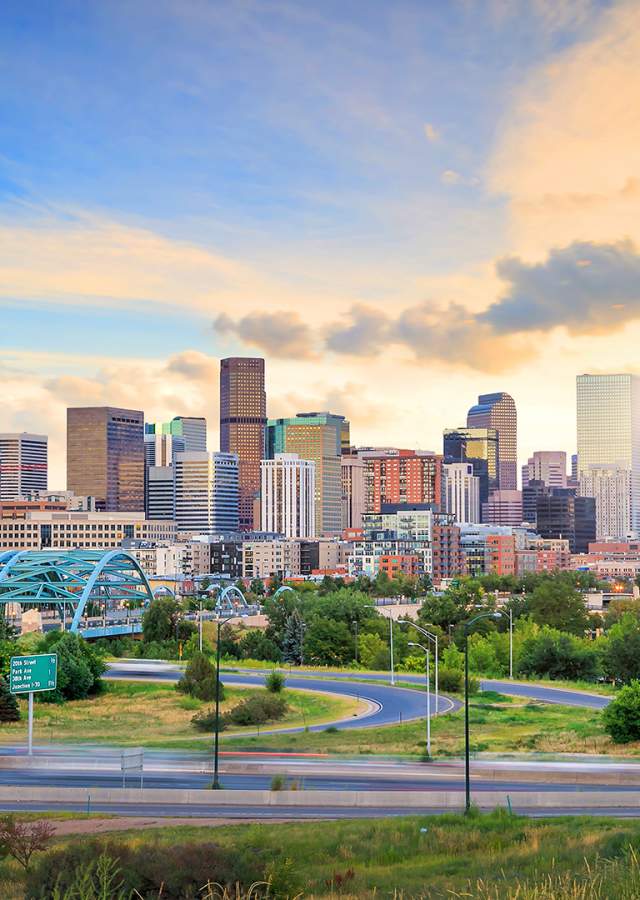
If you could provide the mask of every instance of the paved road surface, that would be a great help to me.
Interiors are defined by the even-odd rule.
[[[315,690],[369,701],[373,708],[367,713],[330,723],[309,726],[309,731],[322,731],[331,726],[341,730],[395,724],[426,717],[426,696],[407,688],[393,687],[379,683],[375,680],[366,683],[316,676],[312,673],[303,675],[285,673],[287,686],[293,689]],[[157,662],[137,661],[123,661],[109,664],[107,677],[111,679],[131,680],[140,678],[176,682],[181,676],[182,670],[175,665]],[[220,679],[226,684],[263,685],[267,672],[225,672]],[[446,697],[440,697],[439,710],[445,712],[457,707],[458,703]],[[279,733],[291,733],[305,731],[301,728],[275,729]],[[435,698],[431,696],[432,714],[435,714]],[[262,729],[261,734],[270,733]]]

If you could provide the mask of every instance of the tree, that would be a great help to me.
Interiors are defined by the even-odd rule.
[[[181,611],[178,602],[171,596],[155,598],[143,616],[142,622],[143,638],[145,642],[173,640],[177,638],[178,625]]]
[[[602,713],[604,728],[615,743],[627,743],[633,741],[640,740],[640,684],[639,680],[634,680],[621,689],[614,700],[606,706]]]
[[[202,653],[196,652],[189,661],[183,676],[176,686],[178,690],[204,701],[214,700],[216,696],[216,672],[215,668],[208,658]],[[223,700],[223,689],[222,684],[218,682],[220,700]]]
[[[15,695],[10,693],[9,688],[4,678],[0,677],[0,722],[11,722],[20,720],[20,709]]]
[[[284,662],[296,665],[300,665],[303,659],[303,647],[305,626],[298,610],[294,609],[289,617],[287,618],[282,639],[282,658]]]
[[[22,822],[16,819],[13,814],[0,818],[0,853],[5,856],[10,854],[26,871],[29,867],[31,858],[35,852],[47,850],[55,833],[55,829],[51,823],[41,820]]]
[[[364,668],[376,670],[389,668],[389,651],[388,647],[379,635],[371,633],[360,633],[358,640],[358,650],[359,660]]]
[[[606,629],[609,629],[620,621],[626,613],[632,613],[637,620],[640,620],[640,599],[632,598],[634,599],[619,599],[611,600],[604,617],[604,624]]]
[[[285,679],[283,674],[274,670],[267,677],[265,683],[266,689],[271,693],[281,693],[285,685]]]
[[[582,593],[561,577],[556,576],[545,578],[527,598],[525,605],[526,612],[530,614],[536,623],[542,626],[546,625],[558,630],[582,636],[589,626],[589,617]]]
[[[322,665],[344,665],[353,658],[353,636],[345,623],[329,619],[315,619],[307,629],[304,640],[304,659],[311,663]]]
[[[262,597],[265,593],[264,582],[259,578],[255,578],[251,580],[249,591],[258,597]]]
[[[281,657],[281,653],[280,649],[264,632],[259,629],[250,629],[242,638],[236,646],[238,652],[239,658],[276,662],[280,661]]]
[[[600,674],[601,664],[598,650],[594,643],[545,626],[537,636],[527,638],[521,646],[518,663],[518,673],[528,675],[547,676],[552,679],[593,680]]]
[[[504,674],[504,670],[498,659],[495,647],[490,638],[479,634],[472,634],[469,638],[469,666],[472,672],[488,675],[500,675]]]
[[[83,638],[71,632],[52,632],[46,638],[46,648],[58,654],[57,689],[40,694],[41,702],[61,702],[65,700],[73,700],[84,699],[100,691],[102,687],[102,675],[106,668],[104,661],[97,651]]]
[[[613,679],[625,683],[640,678],[640,620],[631,612],[626,612],[618,623],[612,626],[608,633],[604,646],[604,665],[606,673]]]

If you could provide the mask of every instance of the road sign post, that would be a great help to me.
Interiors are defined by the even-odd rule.
[[[10,658],[10,692],[16,694],[28,694],[28,756],[33,755],[33,701],[34,693],[56,689],[57,683],[57,677],[58,659],[57,654],[34,654],[29,656],[16,656]]]
[[[129,771],[138,771],[140,774],[140,788],[143,789],[144,752],[144,748],[130,748],[121,750],[121,759],[122,787],[125,788],[126,784],[126,773]]]

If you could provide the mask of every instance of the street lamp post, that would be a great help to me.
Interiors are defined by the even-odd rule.
[[[355,619],[352,623],[354,627],[355,633],[355,661],[356,667],[358,664],[358,621]]]
[[[219,712],[220,696],[220,679],[221,643],[221,626],[231,619],[234,615],[230,615],[223,619],[217,619],[217,626],[216,657],[216,681],[215,704],[215,721],[214,744],[214,774],[213,778],[212,789],[220,789],[219,776],[219,734],[220,716]]]
[[[199,604],[199,650],[202,654],[203,646],[203,606],[201,598]]]
[[[430,653],[429,646],[425,647],[419,643],[409,642],[408,646],[420,648],[425,654],[425,667],[426,689],[426,740],[427,756],[431,758],[431,724],[430,681]]]
[[[464,655],[465,659],[464,680],[465,731],[465,813],[469,813],[471,808],[470,785],[470,747],[469,724],[469,676],[468,653],[468,640],[469,628],[475,623],[481,619],[486,618],[499,618],[503,614],[499,612],[487,612],[476,616],[468,622],[464,624]]]
[[[439,641],[437,632],[430,632],[418,625],[410,619],[400,619],[397,621],[411,626],[434,643],[435,664],[434,669],[435,695],[435,703],[436,715],[439,710],[439,656],[438,649]]]
[[[512,681],[513,677],[513,611],[511,607],[509,609],[509,677]]]

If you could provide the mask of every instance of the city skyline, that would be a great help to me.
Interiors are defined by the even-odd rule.
[[[9,80],[1,87],[3,154],[0,160],[0,292],[3,314],[0,430],[49,434],[52,483],[62,484],[65,408],[72,405],[143,408],[150,421],[166,421],[177,411],[209,420],[211,446],[218,446],[215,384],[220,357],[265,356],[270,374],[270,417],[285,417],[305,408],[337,410],[347,417],[363,443],[438,449],[443,428],[461,425],[468,405],[479,393],[508,392],[519,408],[519,463],[539,448],[542,430],[554,435],[554,449],[575,453],[574,377],[581,372],[638,372],[640,193],[636,168],[638,77],[640,39],[635,2],[424,4],[354,3],[348,13],[334,3],[298,8],[273,3],[89,4],[82,7],[65,0],[47,12],[9,1],[0,43],[7,66],[21,73],[21,103],[16,105]]]

